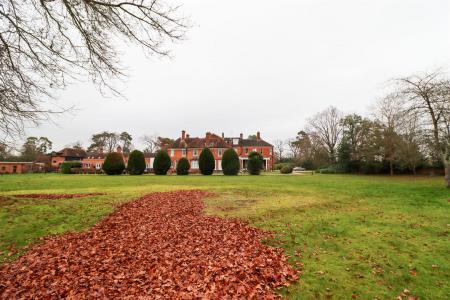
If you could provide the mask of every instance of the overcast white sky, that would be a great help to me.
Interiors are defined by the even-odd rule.
[[[202,136],[207,131],[237,136],[241,131],[246,135],[261,131],[262,138],[271,141],[295,136],[308,117],[332,104],[345,112],[367,113],[369,105],[379,96],[384,83],[390,78],[450,66],[450,0],[366,0],[340,1],[330,0],[286,1],[247,0],[243,1],[179,0],[183,5],[179,12],[189,17],[193,27],[188,31],[186,41],[171,46],[173,59],[146,58],[137,47],[120,47],[123,52],[122,63],[129,70],[123,92],[127,99],[105,99],[92,85],[81,83],[72,85],[58,96],[61,105],[76,105],[77,111],[54,120],[57,124],[48,124],[28,131],[28,135],[47,136],[54,142],[54,151],[79,139],[87,147],[91,134],[101,131],[129,131],[140,149],[138,138],[144,134],[156,134],[177,138],[183,128],[193,136]]]

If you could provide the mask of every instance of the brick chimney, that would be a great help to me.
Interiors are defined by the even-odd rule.
[[[182,130],[181,134],[182,133],[181,137],[183,141],[185,138],[185,134],[186,134],[185,130]]]
[[[205,137],[207,138],[205,139],[209,139],[211,134],[210,132],[206,132]]]
[[[256,139],[258,140],[262,139],[260,137],[260,132],[258,131],[256,135]]]
[[[243,133],[240,133],[240,139],[243,139]]]
[[[189,139],[190,137],[190,135],[188,134],[186,134],[186,138]]]

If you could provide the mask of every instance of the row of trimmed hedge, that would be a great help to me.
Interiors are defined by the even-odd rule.
[[[104,162],[103,167],[104,172],[109,175],[121,175],[125,169],[125,164],[121,154],[114,152],[107,155]],[[240,168],[239,158],[234,149],[228,149],[223,153],[222,160],[222,169],[224,175],[237,175]],[[135,150],[130,153],[127,168],[129,175],[140,175],[144,173],[146,167],[144,155],[141,151]],[[199,157],[199,165],[200,173],[204,175],[210,175],[214,172],[215,166],[215,161],[214,156],[209,148],[204,148]],[[156,175],[166,175],[171,166],[171,160],[166,150],[159,150],[156,154],[153,166],[154,171]],[[252,152],[248,154],[247,170],[252,175],[259,175],[263,167],[263,158],[261,154],[257,152]],[[177,162],[176,171],[178,175],[189,175],[190,163],[186,158],[182,158]]]

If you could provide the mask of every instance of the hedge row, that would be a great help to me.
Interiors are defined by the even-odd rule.
[[[122,154],[116,152],[112,152],[107,155],[103,164],[103,171],[108,175],[122,175],[125,169],[125,165]],[[240,168],[239,158],[235,150],[230,148],[223,153],[222,160],[222,169],[224,175],[238,175]],[[146,166],[144,154],[141,151],[135,150],[130,153],[126,170],[131,175],[140,175],[144,173]],[[155,175],[166,175],[171,168],[172,162],[166,150],[160,150],[156,153],[153,165]],[[204,148],[199,157],[199,169],[201,174],[205,175],[209,175],[213,174],[215,167],[215,161],[214,156],[209,148]],[[264,161],[262,155],[258,152],[252,152],[248,154],[247,168],[250,175],[259,175],[264,165]],[[61,172],[67,174],[80,173],[76,170],[81,170],[82,166],[81,162],[64,162],[61,166]],[[189,162],[186,158],[182,158],[177,162],[176,171],[178,175],[188,175],[191,166]],[[290,172],[292,172],[292,167]]]

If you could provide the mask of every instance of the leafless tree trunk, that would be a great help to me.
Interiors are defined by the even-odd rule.
[[[276,156],[277,157],[279,161],[283,159],[283,155],[285,151],[286,147],[286,145],[285,141],[278,139],[274,141],[274,145]]]
[[[334,107],[329,107],[329,108],[317,114],[313,117],[308,120],[308,130],[310,134],[318,137],[321,142],[325,147],[328,153],[331,162],[335,162],[336,158],[336,147],[341,137],[342,130],[341,121],[343,116],[341,112]]]
[[[375,114],[377,121],[383,125],[383,143],[384,153],[385,159],[389,162],[390,172],[390,176],[394,175],[394,163],[397,157],[397,151],[399,144],[398,128],[401,125],[402,119],[401,105],[399,100],[395,97],[390,95],[378,101],[375,108]]]
[[[160,144],[158,136],[155,134],[153,135],[145,135],[141,137],[141,140],[146,146],[145,152],[155,153],[159,148],[159,144]]]
[[[48,101],[52,99],[52,90],[62,88],[71,80],[88,78],[100,87],[101,91],[108,90],[114,94],[118,91],[111,85],[110,81],[123,75],[119,59],[120,55],[114,46],[119,41],[139,45],[149,54],[169,55],[163,44],[166,39],[175,40],[183,38],[185,28],[184,21],[176,16],[176,9],[158,0],[4,0],[0,4],[0,139],[6,140],[22,133],[25,125],[30,122],[36,124],[49,117],[52,113],[65,111],[65,109],[46,109]]]
[[[402,99],[405,108],[405,112],[416,112],[420,117],[422,122],[421,126],[431,134],[435,150],[440,155],[445,168],[445,174],[446,186],[450,188],[450,82],[440,70],[432,73],[411,76],[394,80],[398,87],[393,95]]]

